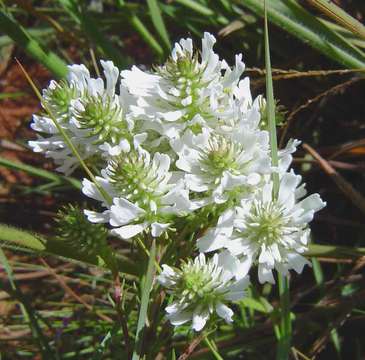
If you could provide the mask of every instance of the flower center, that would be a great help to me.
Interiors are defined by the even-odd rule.
[[[209,139],[209,143],[203,154],[201,156],[201,161],[202,169],[210,178],[214,177],[219,178],[222,176],[223,172],[228,170],[233,173],[237,173],[240,169],[240,167],[236,160],[243,148],[238,144],[236,144],[231,141],[219,136]]]
[[[273,202],[267,203],[257,202],[255,201],[249,214],[246,219],[247,227],[247,231],[251,240],[260,244],[270,245],[280,241],[284,232],[286,223],[287,222],[283,213],[283,209]]]
[[[146,155],[132,150],[127,154],[117,157],[111,161],[109,172],[110,177],[114,187],[120,196],[125,198],[148,212],[151,210],[151,201],[158,206],[160,203],[160,199],[167,191],[166,186],[162,187],[160,185],[161,179],[157,175],[157,170],[153,164],[147,162]]]
[[[183,296],[196,305],[202,305],[211,303],[218,300],[225,294],[215,289],[221,284],[219,275],[215,277],[212,273],[216,270],[209,267],[200,267],[191,262],[187,262],[182,267],[180,280],[177,285],[182,292]]]
[[[156,72],[169,82],[170,91],[167,91],[172,98],[173,99],[164,104],[175,109],[180,109],[185,111],[185,115],[178,122],[188,122],[192,120],[195,115],[199,114],[206,119],[211,118],[210,111],[209,97],[202,98],[200,90],[206,88],[212,80],[203,80],[203,76],[205,68],[200,65],[198,54],[196,53],[192,56],[187,51],[183,54],[179,54],[176,60],[170,58],[163,67],[156,68]],[[188,127],[195,133],[201,133],[201,124],[194,124],[189,124]],[[164,107],[163,103],[159,104]]]
[[[51,110],[55,116],[61,120],[66,120],[69,108],[71,101],[77,97],[77,90],[74,86],[69,84],[66,81],[62,80],[58,83],[54,82],[54,87],[44,90],[43,98],[47,105]]]
[[[115,103],[109,97],[103,98],[105,97],[86,96],[81,102],[82,106],[80,110],[76,110],[76,118],[80,124],[82,129],[85,129],[89,131],[88,137],[97,137],[93,144],[101,144],[105,142],[109,142],[116,145],[122,139],[130,139],[130,132],[128,128],[128,125],[123,115],[123,110],[119,105]]]

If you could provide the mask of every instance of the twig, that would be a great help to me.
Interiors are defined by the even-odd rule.
[[[72,297],[77,301],[86,307],[89,311],[93,311],[93,310],[92,306],[87,303],[69,287],[66,283],[48,264],[44,259],[40,258],[41,263],[44,265],[55,278],[59,283],[62,288]],[[110,317],[99,312],[100,311],[95,311],[95,314],[101,319],[110,323],[114,322],[113,321]]]
[[[286,125],[283,129],[283,131],[281,135],[279,144],[279,148],[283,147],[286,136],[295,116],[300,112],[312,104],[317,102],[323,98],[328,96],[333,95],[346,88],[358,81],[364,79],[359,77],[360,78],[353,78],[347,81],[330,88],[314,97],[309,99],[289,114],[287,120]]]
[[[204,338],[206,334],[202,333],[192,341],[186,349],[183,354],[179,356],[178,360],[184,360],[188,359],[195,349],[200,343]]]
[[[318,152],[315,151],[312,147],[307,144],[303,144],[303,148],[316,159],[321,167],[325,173],[331,177],[338,187],[351,202],[361,211],[365,214],[365,199],[362,194],[352,187],[352,185],[346,180],[334,169],[330,163],[320,156]]]

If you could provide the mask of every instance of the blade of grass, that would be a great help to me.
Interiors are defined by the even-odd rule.
[[[72,185],[75,189],[80,190],[82,186],[80,181],[78,179],[71,177],[62,176],[43,169],[40,169],[29,165],[16,162],[0,157],[0,166],[3,166],[7,168],[16,170],[23,171],[31,175],[38,177],[55,182],[60,183],[64,183]]]
[[[216,360],[224,360],[219,353],[216,348],[213,344],[213,341],[208,339],[208,337],[205,337],[204,340],[205,344],[206,343],[210,350]]]
[[[42,238],[28,232],[5,225],[0,224],[0,241],[5,241],[19,245],[33,250],[40,251],[45,250],[45,242]]]
[[[147,4],[149,8],[152,21],[159,35],[162,40],[166,50],[170,50],[171,46],[171,44],[167,30],[160,11],[159,4],[157,0],[147,0]]]
[[[278,157],[277,140],[275,116],[275,103],[273,91],[272,76],[269,40],[267,18],[266,0],[264,2],[264,17],[265,57],[266,81],[267,112],[268,122],[268,128],[270,136],[271,157],[272,165],[277,168],[278,165]],[[279,338],[276,357],[279,360],[283,360],[288,359],[290,350],[291,336],[292,331],[291,327],[290,310],[289,285],[289,279],[285,276],[279,273],[278,274],[278,281],[281,311],[280,314],[280,332],[278,332]],[[276,198],[279,190],[279,174],[275,171],[272,176],[273,178],[273,197]]]
[[[337,5],[331,1],[325,0],[307,0],[307,2],[318,9],[329,17],[336,21],[336,22],[349,30],[354,33],[365,39],[365,26],[358,21]]]
[[[365,54],[361,51],[352,45],[337,33],[331,29],[318,19],[309,13],[301,6],[298,3],[291,0],[270,0],[267,4],[267,12],[269,20],[275,24],[311,46],[321,52],[332,60],[344,65],[349,68],[357,69],[365,67]],[[264,16],[264,0],[246,0],[238,2],[260,16]]]
[[[365,247],[349,247],[341,246],[329,245],[309,244],[309,250],[304,255],[308,257],[329,258],[348,258],[352,259],[364,256],[365,254]]]
[[[79,251],[74,247],[67,246],[64,242],[55,239],[42,237],[41,235],[32,233],[3,224],[0,224],[0,245],[6,247],[16,250],[30,251],[47,255],[51,255],[64,258],[70,261],[77,261],[105,268],[107,267],[105,261],[101,260],[101,255],[98,253],[90,253],[86,254]],[[138,274],[138,267],[134,264],[132,260],[124,256],[118,255],[115,260],[120,271],[129,274],[134,275]]]
[[[45,51],[40,45],[18,22],[13,19],[2,10],[0,10],[0,30],[4,33],[8,35],[17,45],[21,47],[32,57],[42,64],[53,73],[55,77],[62,78],[66,76],[68,71],[66,64],[59,56],[49,50]]]
[[[147,270],[141,291],[142,291],[141,303],[140,307],[138,320],[135,340],[135,344],[133,353],[132,360],[137,360],[141,358],[140,356],[142,351],[143,340],[144,328],[146,325],[147,314],[149,298],[152,286],[154,272],[155,266],[154,268],[156,250],[156,246],[155,241],[153,241],[150,252],[150,255]]]

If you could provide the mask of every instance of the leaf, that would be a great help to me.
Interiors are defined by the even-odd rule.
[[[0,10],[0,30],[4,33],[8,35],[16,44],[22,48],[32,57],[42,64],[47,68],[58,78],[64,78],[67,74],[68,70],[66,64],[58,55],[53,52],[49,50],[44,50],[38,42],[20,25],[17,21],[6,14],[4,10]]]
[[[164,45],[168,51],[171,47],[169,36],[164,22],[162,17],[158,2],[157,0],[147,0],[147,3],[149,8],[152,21],[159,35],[163,41]]]
[[[68,260],[82,262],[87,264],[107,268],[106,263],[100,259],[101,254],[95,253],[86,254],[80,251],[77,251],[76,247],[70,247],[64,242],[60,240],[51,239],[6,225],[0,223],[0,245],[14,249],[23,250],[29,250],[38,254],[51,255],[64,258]],[[116,261],[119,271],[133,275],[138,275],[138,266],[130,259],[124,256],[118,255]]]
[[[139,312],[137,328],[136,332],[135,343],[132,360],[139,360],[142,349],[144,328],[146,324],[147,314],[149,299],[150,291],[151,291],[154,272],[155,267],[155,263],[156,245],[154,240],[151,247],[148,265],[146,275],[143,283],[142,290],[141,303]]]
[[[267,314],[268,314],[274,309],[271,305],[265,298],[261,297],[258,299],[256,299],[252,297],[247,297],[240,301],[244,306],[254,310],[260,312]]]
[[[336,22],[349,30],[354,33],[365,39],[365,29],[364,25],[354,18],[341,8],[331,1],[325,0],[307,0],[309,3],[317,8],[322,12],[331,18],[333,18]]]
[[[82,185],[78,179],[68,176],[68,177],[56,174],[46,170],[37,168],[29,165],[18,162],[11,161],[7,159],[0,157],[0,165],[8,168],[16,170],[23,171],[31,175],[39,177],[57,183],[67,183],[71,185],[78,190],[81,190]]]
[[[334,31],[308,12],[301,6],[293,0],[269,0],[267,4],[268,19],[275,24],[321,52],[334,61],[344,65],[349,68],[359,69],[365,67],[365,54],[360,50],[355,47]],[[248,8],[260,16],[264,15],[264,0],[246,0],[241,2],[243,6]]]
[[[39,236],[19,229],[2,224],[0,224],[0,240],[15,244],[19,246],[34,250],[35,251],[43,251],[47,248],[45,247],[46,241]]]

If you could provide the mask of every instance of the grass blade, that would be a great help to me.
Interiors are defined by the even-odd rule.
[[[98,253],[90,253],[86,254],[78,250],[75,246],[71,247],[62,241],[49,238],[45,238],[38,234],[32,233],[3,224],[0,224],[0,245],[6,248],[10,248],[14,250],[22,250],[29,251],[46,255],[51,255],[67,259],[68,260],[81,262],[101,267],[106,268],[107,264],[103,261]],[[118,255],[116,261],[119,271],[133,275],[138,275],[138,267],[134,264],[132,260],[126,257]]]
[[[351,44],[315,17],[309,13],[301,6],[297,3],[291,0],[270,0],[267,4],[267,9],[268,19],[281,28],[318,50],[331,59],[349,68],[357,69],[365,67],[365,54]],[[241,3],[259,16],[264,16],[264,0],[246,0]]]
[[[270,55],[269,37],[268,33],[267,14],[266,2],[265,0],[264,16],[265,58],[266,80],[267,113],[268,121],[268,128],[270,136],[271,160],[274,167],[278,167],[278,157],[277,140],[275,116],[275,103],[273,91],[272,74]],[[278,280],[281,312],[279,339],[276,358],[279,360],[283,360],[288,359],[289,355],[292,329],[291,328],[290,309],[289,286],[289,279],[285,276],[278,273]],[[279,186],[279,174],[276,172],[272,174],[273,180],[273,197],[277,197]]]
[[[157,0],[147,0],[147,2],[150,12],[152,21],[157,31],[163,42],[166,49],[170,51],[171,45],[171,44],[167,30],[165,24],[161,15],[161,13],[158,2]]]
[[[38,236],[22,230],[18,229],[2,224],[0,224],[0,241],[4,241],[18,245],[22,247],[28,248],[37,251],[41,251],[45,250],[45,240]]]
[[[134,350],[132,360],[136,360],[140,359],[140,355],[142,350],[144,328],[146,324],[148,305],[150,293],[151,290],[155,266],[154,267],[156,248],[155,241],[153,241],[150,252],[150,255],[146,275],[144,279],[142,290],[141,304],[139,313]]]
[[[68,71],[66,63],[56,54],[49,50],[45,51],[40,45],[18,22],[13,19],[2,10],[0,10],[0,30],[4,33],[8,35],[17,45],[21,47],[32,57],[42,64],[53,73],[55,77],[62,78],[66,76]]]
[[[307,0],[310,4],[317,8],[329,17],[335,20],[336,22],[362,38],[365,39],[365,26],[362,24],[333,2],[326,0]]]
[[[3,166],[7,168],[25,172],[31,175],[38,177],[61,184],[64,183],[72,185],[75,189],[80,190],[82,186],[80,181],[78,179],[71,177],[62,176],[46,170],[37,168],[29,165],[18,162],[11,161],[7,159],[0,157],[0,166]]]

